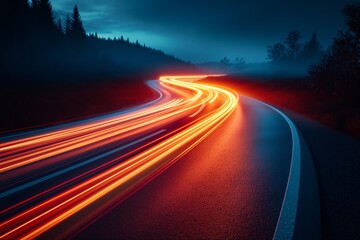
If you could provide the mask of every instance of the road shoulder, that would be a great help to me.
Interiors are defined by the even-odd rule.
[[[360,209],[357,203],[360,202],[360,169],[360,142],[343,133],[329,129],[322,125],[297,114],[285,111],[292,119],[299,129],[308,145],[314,163],[319,185],[322,234],[323,239],[357,239],[360,234],[360,230],[358,227],[360,224]],[[312,223],[312,218],[308,220]]]

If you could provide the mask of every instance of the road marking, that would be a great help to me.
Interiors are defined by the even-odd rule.
[[[120,147],[107,152],[100,155],[74,165],[58,171],[48,175],[32,181],[1,193],[0,194],[0,199],[8,196],[36,185],[43,182],[51,179],[68,172],[96,161],[100,159],[125,149],[139,143],[149,139],[166,131],[166,129],[163,129],[156,132],[142,138],[136,140],[130,143],[124,145]]]
[[[264,105],[272,109],[283,117],[289,126],[291,131],[292,139],[292,154],[289,174],[287,184],[283,201],[278,220],[273,238],[275,240],[288,240],[293,239],[294,230],[297,211],[298,200],[299,196],[300,180],[301,164],[301,160],[300,141],[298,132],[296,127],[289,117],[282,112],[278,109],[268,104],[253,98],[247,97],[248,98]]]

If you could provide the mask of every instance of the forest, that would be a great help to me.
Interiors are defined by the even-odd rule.
[[[310,88],[321,93],[327,93],[354,107],[358,107],[360,86],[360,2],[348,4],[343,8],[346,29],[339,30],[334,38],[332,45],[325,50],[320,44],[315,31],[313,33],[309,41],[305,43],[301,42],[302,34],[298,31],[293,31],[289,32],[284,41],[276,43],[268,47],[268,57],[274,68],[280,67],[285,68],[298,69],[305,67],[308,73],[308,84]]]
[[[101,81],[105,79],[123,79],[136,78],[140,76],[153,77],[165,72],[173,72],[194,69],[191,64],[158,50],[142,45],[137,41],[131,42],[123,37],[108,39],[98,37],[96,33],[87,33],[82,23],[80,11],[76,5],[66,19],[55,19],[50,0],[34,0],[30,3],[26,0],[6,0],[0,19],[0,27],[3,33],[0,39],[0,73],[2,84],[67,81],[85,82],[92,81]]]

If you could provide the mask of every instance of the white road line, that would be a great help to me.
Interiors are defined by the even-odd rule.
[[[292,137],[292,153],[290,169],[286,188],[284,197],[277,224],[273,238],[275,240],[289,240],[293,239],[294,230],[297,211],[298,200],[299,196],[300,181],[301,163],[301,156],[300,141],[298,132],[296,127],[289,117],[285,115],[282,111],[270,105],[256,99],[251,98],[247,97],[272,109],[282,116],[286,121],[290,128]]]
[[[137,144],[155,136],[167,130],[163,129],[156,132],[142,138],[136,140],[130,143],[124,145],[120,147],[107,152],[100,155],[81,162],[72,166],[66,168],[40,178],[14,188],[1,193],[0,194],[0,199],[8,196],[28,188],[48,180],[56,177],[88,164],[96,161],[102,158],[103,158],[120,151]]]

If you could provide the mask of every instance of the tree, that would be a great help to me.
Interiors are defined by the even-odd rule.
[[[37,0],[32,0],[31,3],[31,8],[34,14],[37,14],[39,9],[39,1]]]
[[[345,16],[345,22],[348,27],[349,31],[353,34],[355,38],[354,40],[355,40],[359,41],[360,35],[360,2],[359,2],[352,4],[348,4],[343,10],[343,12]]]
[[[83,25],[79,11],[77,5],[75,5],[71,19],[71,34],[70,34],[72,38],[80,40],[84,40],[86,36],[86,32],[83,26]]]
[[[305,43],[304,47],[304,51],[303,53],[305,60],[312,61],[317,61],[321,54],[321,46],[319,40],[318,40],[316,31],[313,31],[311,38],[310,38],[309,42]]]
[[[311,66],[309,70],[310,79],[312,80],[312,86],[318,90],[326,90],[352,100],[348,102],[354,103],[359,102],[356,96],[360,90],[360,9],[360,2],[349,4],[342,10],[345,17],[345,22],[347,27],[347,31],[339,31],[334,39],[333,43],[327,54],[323,55],[319,63]]]
[[[285,40],[285,43],[287,47],[287,54],[289,57],[296,58],[300,56],[301,54],[301,49],[302,43],[301,45],[300,41],[302,38],[302,36],[300,32],[298,31],[291,31],[293,32],[289,32]]]
[[[286,56],[286,49],[284,44],[280,43],[277,43],[271,46],[268,46],[267,52],[268,54],[268,58],[273,62],[279,62],[283,60]]]
[[[246,61],[242,58],[236,57],[235,60],[235,67],[238,69],[242,69],[246,68]]]
[[[220,60],[220,63],[226,66],[230,65],[231,63],[230,64],[230,59],[225,56],[224,58]]]
[[[358,66],[360,61],[360,2],[359,2],[352,4],[348,4],[343,10],[343,12],[345,16],[345,22],[348,28],[348,32],[347,33],[351,39],[351,48],[353,53],[351,57],[352,57],[352,64]]]
[[[49,0],[3,0],[1,5],[3,10],[0,16],[0,26],[2,33],[0,40],[0,71],[4,80],[8,79],[12,81],[21,80],[21,83],[35,79],[42,80],[48,79],[61,80],[65,77],[76,77],[82,76],[87,79],[94,77],[104,78],[121,74],[133,74],[132,69],[144,72],[150,69],[159,69],[161,64],[165,66],[174,66],[180,62],[180,66],[190,66],[190,64],[165,54],[161,51],[149,48],[143,49],[139,42],[131,43],[123,38],[108,41],[103,37],[98,37],[96,33],[87,37],[77,5],[71,14],[61,20],[53,18],[53,10]],[[85,44],[80,39],[88,39]],[[138,59],[146,59],[140,64]],[[61,34],[65,32],[65,37]],[[130,55],[134,57],[128,59]],[[84,66],[89,66],[85,70]]]
[[[59,18],[57,22],[56,29],[57,27],[57,30],[60,34],[64,34],[64,30],[62,24],[61,18]]]
[[[35,5],[34,5],[37,9],[38,22],[37,23],[39,27],[40,27],[43,34],[55,32],[56,28],[56,27],[52,10],[52,6],[51,5],[50,0],[37,0]]]
[[[71,20],[69,15],[67,15],[65,23],[65,34],[66,36],[70,36],[72,32],[72,25]]]

